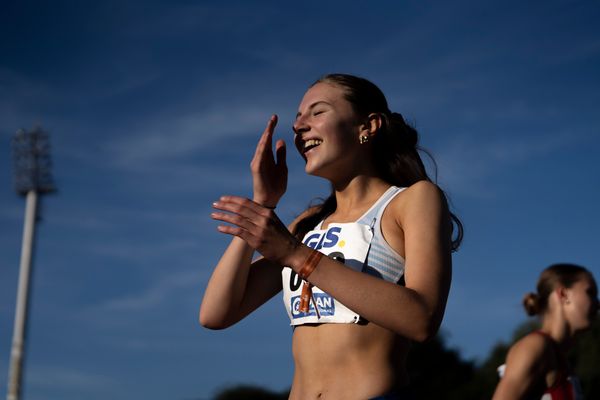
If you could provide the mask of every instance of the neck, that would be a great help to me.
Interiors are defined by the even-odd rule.
[[[334,190],[337,204],[336,211],[342,213],[346,213],[359,208],[364,204],[371,204],[385,192],[390,186],[390,184],[377,177],[362,175],[353,177],[349,182],[342,185],[334,185]]]
[[[568,350],[572,346],[574,334],[570,328],[568,323],[562,318],[553,318],[547,315],[542,322],[542,326],[540,330],[551,336],[559,345],[564,351]]]

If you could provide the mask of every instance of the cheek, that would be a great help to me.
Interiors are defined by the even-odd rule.
[[[582,298],[576,303],[577,307],[575,311],[579,317],[583,320],[588,320],[593,306],[592,302],[590,301],[586,298]]]
[[[334,143],[339,147],[347,146],[352,143],[353,139],[354,139],[352,134],[353,130],[352,127],[347,124],[340,122],[335,124],[331,124],[324,128],[327,133],[328,141]]]

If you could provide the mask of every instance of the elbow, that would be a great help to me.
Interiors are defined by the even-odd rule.
[[[415,342],[424,343],[434,338],[437,334],[441,325],[444,313],[443,309],[424,305],[420,312],[415,314],[415,317],[411,326],[411,334],[409,338]]]
[[[199,314],[199,322],[201,326],[207,329],[214,330],[221,330],[226,328],[230,326],[230,324],[228,324],[223,320],[212,315],[201,307]]]
[[[423,343],[428,341],[435,337],[439,329],[440,324],[435,322],[431,320],[427,320],[417,326],[410,338],[412,340],[416,342]]]
[[[199,321],[201,326],[207,329],[214,330],[221,330],[226,328],[227,327],[223,324],[216,323],[216,322],[209,319],[205,319],[201,318],[200,319]]]
[[[222,330],[226,328],[227,328],[227,326],[222,324],[203,323],[201,321],[201,326],[206,329],[213,330]]]

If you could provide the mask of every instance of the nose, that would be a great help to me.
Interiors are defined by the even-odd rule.
[[[296,135],[300,135],[310,129],[309,125],[308,125],[305,117],[301,115],[299,116],[298,116],[294,122],[293,127],[293,131],[294,131]]]

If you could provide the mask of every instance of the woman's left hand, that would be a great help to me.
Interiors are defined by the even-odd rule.
[[[266,258],[281,265],[287,265],[286,260],[301,243],[298,239],[293,236],[272,209],[264,207],[249,199],[236,196],[224,196],[212,204],[214,208],[221,211],[210,213],[213,219],[231,224],[232,225],[220,225],[216,228],[221,232],[239,237],[260,253]]]
[[[275,155],[272,149],[272,141],[276,124],[278,120],[277,116],[273,115],[270,119],[257,145],[255,154],[250,164],[253,182],[253,191],[254,201],[262,205],[270,207],[275,207],[287,189],[288,171],[286,163],[286,146],[284,141],[280,139],[276,143]]]

